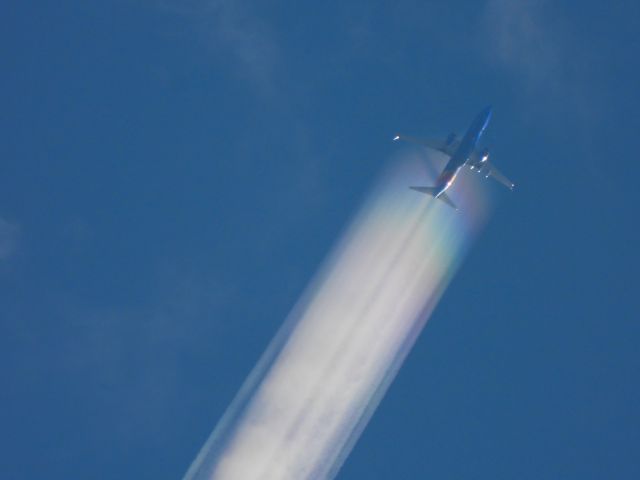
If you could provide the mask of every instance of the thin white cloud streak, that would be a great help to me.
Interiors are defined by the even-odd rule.
[[[8,258],[16,251],[20,229],[17,225],[14,225],[0,218],[0,261]]]
[[[195,0],[187,2],[174,0],[161,0],[156,4],[164,11],[183,16],[192,20],[201,33],[206,44],[220,57],[228,56],[235,66],[235,72],[254,86],[260,94],[268,98],[278,94],[278,83],[277,74],[281,53],[274,30],[261,16],[255,13],[254,2],[239,0]]]
[[[507,0],[489,0],[482,11],[479,31],[482,38],[478,43],[482,47],[485,57],[492,63],[503,68],[517,78],[527,94],[540,102],[540,97],[575,96],[575,83],[583,81],[580,76],[572,75],[571,68],[576,68],[579,55],[571,54],[572,46],[569,37],[562,33],[567,31],[567,25],[562,25],[561,16],[553,5],[543,1],[529,1],[514,2]]]
[[[595,46],[589,44],[589,38],[581,38],[570,19],[565,18],[561,9],[554,2],[526,0],[517,2],[506,0],[489,0],[482,9],[477,30],[480,37],[477,43],[488,61],[502,68],[516,78],[531,104],[529,108],[541,109],[546,113],[550,106],[556,116],[559,108],[567,113],[578,112],[577,118],[594,118],[593,109],[599,110],[599,72],[592,67],[597,63],[593,53]]]
[[[491,0],[486,3],[483,18],[484,26],[482,32],[490,42],[491,52],[495,59],[516,70],[535,83],[538,83],[549,77],[556,77],[562,55],[562,45],[553,35],[553,31],[548,24],[541,2],[526,1],[522,2],[513,2],[506,0]]]
[[[309,479],[330,478],[335,475],[385,392],[436,304],[483,217],[483,197],[464,179],[458,191],[462,212],[457,212],[406,188],[426,175],[414,162],[405,162],[392,172],[370,198],[276,337],[185,476],[185,480],[234,479]]]

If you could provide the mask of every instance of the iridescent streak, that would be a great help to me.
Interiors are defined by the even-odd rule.
[[[405,160],[391,170],[371,196],[283,326],[185,476],[185,480],[224,479],[309,479],[330,478],[335,475],[391,382],[438,301],[476,230],[484,218],[483,197],[465,177],[458,180],[454,193],[460,212],[455,211],[433,199],[409,190],[407,186],[426,176],[417,163]]]

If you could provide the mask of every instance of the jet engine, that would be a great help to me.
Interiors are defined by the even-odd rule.
[[[481,172],[486,165],[488,161],[489,157],[489,150],[485,149],[483,150],[477,154],[477,159],[475,163],[471,165],[471,170],[476,170],[478,173]]]

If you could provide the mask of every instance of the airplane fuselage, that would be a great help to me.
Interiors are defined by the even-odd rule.
[[[436,186],[438,190],[435,196],[438,197],[448,189],[453,183],[459,171],[466,163],[471,155],[475,150],[478,143],[491,118],[492,112],[492,107],[486,107],[474,120],[462,139],[459,145],[447,163],[444,169],[437,179]]]

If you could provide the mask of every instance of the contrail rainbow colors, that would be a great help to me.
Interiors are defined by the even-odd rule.
[[[404,158],[395,162],[372,193],[287,319],[185,475],[184,480],[240,480],[323,479],[335,476],[397,372],[438,301],[484,219],[487,210],[485,196],[471,177],[458,179],[452,196],[461,210],[455,211],[445,204],[408,189],[410,185],[428,184],[430,176],[423,164],[415,159]]]

